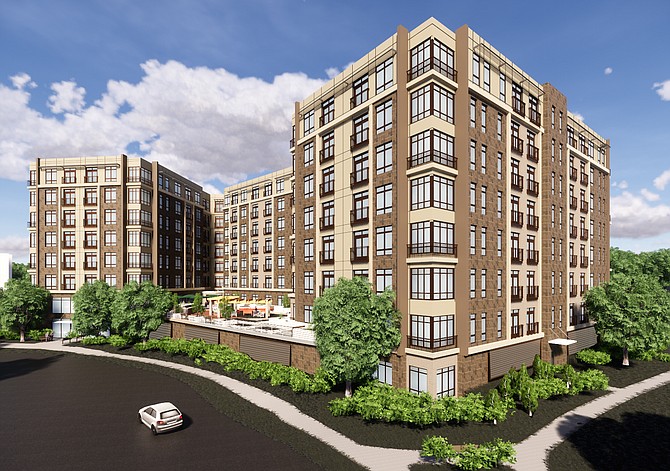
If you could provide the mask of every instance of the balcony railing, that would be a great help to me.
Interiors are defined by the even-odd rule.
[[[350,225],[359,224],[364,224],[368,223],[369,219],[369,207],[364,207],[362,208],[354,209],[350,211]]]
[[[351,172],[350,177],[350,187],[353,188],[359,185],[367,184],[369,180],[368,168],[365,168],[357,171]]]
[[[539,228],[539,216],[528,214],[527,215],[527,229],[537,231]]]
[[[577,267],[578,259],[577,255],[573,255],[569,256],[569,265],[572,269],[573,268]]]
[[[511,188],[519,191],[523,191],[524,187],[523,183],[524,177],[519,174],[516,172],[512,172],[511,175]]]
[[[580,234],[580,239],[585,241],[589,239],[589,233],[588,229],[581,229]]]
[[[527,149],[528,147],[528,159],[531,161],[536,163],[539,162],[539,151],[538,147],[528,144]]]
[[[520,155],[523,155],[523,149],[524,141],[518,137],[516,136],[512,136],[511,147],[512,145],[512,151],[515,152]]]
[[[586,145],[582,144],[580,146],[580,150],[583,154],[588,155],[588,149]]]
[[[580,286],[580,295],[582,295],[582,297],[589,288],[589,285],[587,284],[583,284],[581,285]]]
[[[577,141],[574,137],[569,137],[568,140],[568,144],[574,148],[577,149],[578,146]]]
[[[97,248],[98,245],[96,240],[84,240],[83,244],[84,248]]]
[[[230,254],[232,256],[236,256],[238,255],[238,251],[235,247],[234,249],[231,249]]]
[[[580,176],[580,181],[581,185],[586,186],[588,186],[589,182],[589,175],[585,173],[581,173]]]
[[[529,118],[531,122],[537,126],[541,126],[541,116],[537,109],[533,108],[529,108]]]
[[[37,185],[37,181],[35,180],[27,180],[27,185],[30,186],[35,186]]]
[[[320,220],[320,230],[324,230],[333,229],[334,227],[334,216],[329,216],[325,217],[321,217]]]
[[[578,178],[578,172],[576,168],[572,167],[570,167],[569,174],[570,179],[576,182]]]
[[[264,227],[263,232],[264,235],[268,235],[272,234],[272,227]]]
[[[272,265],[270,264],[265,264],[264,267],[264,271],[272,271]]]
[[[576,285],[570,285],[570,297],[576,297],[578,294],[578,286]]]
[[[259,248],[256,246],[252,246],[250,250],[250,253],[253,255],[255,255],[259,253]]]
[[[457,244],[453,244],[433,242],[426,242],[424,243],[413,243],[407,245],[407,256],[433,255],[440,255],[457,256]]]
[[[264,254],[267,254],[272,252],[272,247],[270,246],[264,246],[263,251]]]
[[[356,247],[350,249],[350,259],[351,263],[367,263],[369,260],[369,247],[366,246],[362,247]]]
[[[357,132],[351,135],[350,140],[350,149],[352,150],[356,148],[367,144],[369,139],[368,136],[368,131],[366,128],[365,130]]]
[[[532,301],[537,300],[539,296],[539,286],[537,285],[529,285],[531,286],[527,286],[527,300]]]
[[[252,229],[250,232],[250,236],[253,237],[257,237],[259,234],[259,230],[257,229]]]
[[[570,320],[569,321],[571,326],[587,323],[589,322],[588,316],[584,313],[579,313],[581,314],[574,314],[570,316]]]
[[[520,264],[523,263],[523,249],[516,248],[512,248],[511,251],[511,262],[516,264]]]
[[[457,169],[457,157],[435,150],[428,150],[412,156],[407,159],[408,163],[408,168],[413,168],[430,162],[442,165],[455,169]]]
[[[76,183],[76,177],[72,176],[68,177],[62,177],[62,183],[65,184],[72,184]]]
[[[583,268],[588,268],[589,264],[589,258],[587,257],[581,257],[580,260],[580,267]]]
[[[74,206],[76,205],[76,201],[75,198],[62,198],[61,201],[61,205],[64,206]]]
[[[27,227],[30,228],[36,228],[37,226],[37,225],[36,221],[28,221],[27,223]]]
[[[93,206],[97,205],[98,201],[98,199],[96,198],[84,198],[83,204],[86,206]]]
[[[583,213],[588,213],[589,209],[589,203],[586,201],[581,201],[580,204],[580,211]]]
[[[259,270],[259,266],[256,266],[252,265],[250,269],[252,273],[253,272],[258,272]]]
[[[407,78],[408,82],[431,70],[433,70],[445,76],[453,81],[457,81],[457,71],[442,61],[433,57],[427,59],[411,68],[407,73]]]
[[[61,248],[66,249],[75,249],[76,247],[76,242],[74,241],[62,241],[61,244]]]
[[[330,250],[326,251],[320,251],[320,263],[323,264],[334,264],[334,250]]]
[[[295,138],[291,138],[293,139],[290,139],[289,144],[290,144],[290,148],[296,147],[295,146]]]
[[[512,286],[511,289],[511,301],[514,302],[518,302],[523,301],[523,287],[521,286]]]
[[[539,251],[535,250],[527,250],[527,264],[532,265],[538,265],[539,261]]]
[[[539,333],[539,323],[537,322],[531,322],[533,323],[528,323],[526,324],[527,328],[527,335],[531,335]]]
[[[76,264],[73,262],[62,262],[61,264],[61,268],[64,270],[75,270],[76,268]]]
[[[252,211],[250,215],[251,219],[257,219],[259,216],[259,211]]]
[[[85,262],[84,265],[84,269],[87,270],[93,270],[98,268],[98,264],[96,263],[92,263],[90,264]]]
[[[330,181],[319,184],[319,192],[321,197],[323,197],[329,195],[334,194],[334,181],[330,180]]]
[[[568,199],[570,199],[570,209],[575,210],[579,209],[578,208],[578,201],[576,197],[572,196]]]
[[[523,337],[523,330],[524,325],[514,325],[512,326],[511,327],[511,338],[518,338]]]
[[[570,228],[569,234],[571,238],[577,238],[578,234],[577,226],[570,226],[569,230]]]
[[[513,226],[521,228],[523,225],[524,218],[523,217],[523,213],[519,211],[512,210],[511,213],[511,223]]]
[[[512,107],[514,112],[522,116],[525,116],[525,103],[524,103],[517,97],[512,97]]]
[[[457,347],[457,336],[451,336],[434,339],[407,335],[407,341],[408,347],[428,351],[439,351]]]
[[[539,194],[539,184],[537,181],[533,180],[527,179],[527,193],[531,196],[537,197]]]
[[[326,147],[328,148],[321,149],[319,152],[319,159],[320,163],[323,163],[332,160],[334,157],[334,147]]]

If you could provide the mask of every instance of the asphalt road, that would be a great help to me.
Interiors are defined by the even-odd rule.
[[[173,378],[158,373],[120,365],[103,359],[38,351],[0,349],[0,468],[8,470],[151,470],[155,469],[234,470],[313,470],[319,467],[287,446],[238,423],[217,410],[187,385]],[[154,437],[148,428],[138,422],[137,412],[140,407],[162,401],[171,401],[181,409],[185,420],[184,428]]]

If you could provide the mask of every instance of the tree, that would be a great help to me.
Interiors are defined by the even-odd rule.
[[[111,309],[112,319],[111,326],[115,332],[131,340],[146,340],[151,332],[157,329],[163,321],[166,314],[172,305],[172,297],[170,293],[162,288],[154,285],[150,282],[146,281],[142,283],[131,282],[124,286],[122,290],[116,293]]]
[[[98,280],[93,283],[87,283],[81,286],[73,296],[74,307],[73,322],[73,328],[78,334],[85,335],[98,335],[111,327],[111,306],[115,296],[115,289],[109,286],[105,281]]]
[[[0,299],[0,320],[3,327],[8,328],[18,328],[21,342],[25,342],[25,334],[28,328],[35,324],[42,323],[45,315],[50,294],[47,290],[41,287],[33,285],[28,279],[11,279],[5,284],[5,288],[2,296]]]
[[[20,263],[12,262],[12,279],[22,279],[29,280],[30,278],[28,271],[28,265]]]
[[[290,308],[290,299],[288,295],[288,294],[285,293],[282,298],[282,307],[286,308]]]
[[[332,288],[325,290],[324,295],[316,299],[314,306],[314,329],[316,337],[316,346],[321,358],[321,366],[337,382],[346,381],[346,397],[352,396],[352,382],[369,379],[377,366],[381,357],[387,357],[400,343],[400,315],[394,305],[395,294],[389,288],[380,294],[373,293],[370,284],[363,278],[357,277],[352,280],[341,278]]]
[[[666,348],[670,339],[670,295],[660,284],[657,277],[645,274],[629,275],[615,272],[608,283],[590,289],[585,296],[585,305],[591,319],[597,321],[595,326],[601,342],[623,349],[623,366],[629,366],[628,354]]]
[[[196,293],[194,297],[193,304],[192,302],[191,312],[195,314],[199,314],[203,312],[204,311],[202,294],[200,293]]]

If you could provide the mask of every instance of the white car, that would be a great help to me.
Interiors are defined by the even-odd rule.
[[[151,429],[153,435],[181,427],[183,424],[183,417],[181,412],[176,406],[169,402],[162,402],[141,408],[138,412],[139,421]]]

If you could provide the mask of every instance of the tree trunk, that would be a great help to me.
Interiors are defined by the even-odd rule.
[[[624,347],[623,350],[623,360],[622,365],[625,366],[629,366],[629,360],[628,351],[627,347]]]
[[[25,329],[24,327],[20,327],[20,342],[25,342]]]
[[[346,381],[345,392],[345,397],[351,397],[352,395],[352,382],[350,381]]]

